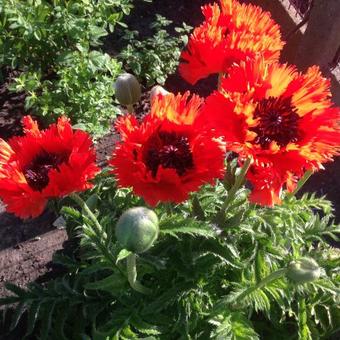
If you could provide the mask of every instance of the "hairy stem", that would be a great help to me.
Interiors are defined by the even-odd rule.
[[[127,268],[128,280],[131,287],[135,290],[143,294],[147,295],[151,294],[151,290],[148,288],[142,285],[137,279],[136,259],[136,255],[132,252],[127,258]]]
[[[202,207],[196,194],[194,194],[192,198],[192,212],[193,216],[197,218],[198,220],[203,221],[205,220],[205,216],[204,211]]]
[[[287,269],[286,268],[282,268],[272,273],[266,277],[254,286],[248,288],[235,298],[234,303],[239,302],[247,296],[249,295],[258,289],[259,289],[276,280],[282,277],[286,274]]]
[[[298,317],[299,335],[299,339],[303,340],[307,340],[311,339],[309,332],[309,329],[307,323],[307,315],[306,302],[304,297],[300,297],[298,301]]]
[[[96,232],[101,232],[102,230],[102,228],[99,222],[96,217],[90,209],[86,203],[78,194],[74,193],[73,192],[70,196],[85,212],[94,224],[96,228]]]
[[[72,193],[70,196],[83,210],[89,218],[93,223],[92,227],[95,235],[93,238],[93,241],[96,245],[97,249],[106,259],[108,261],[120,271],[124,275],[122,271],[116,264],[116,259],[114,255],[109,251],[106,244],[105,245],[105,240],[107,236],[98,220],[86,203],[78,194]]]
[[[247,172],[251,164],[252,159],[248,158],[245,162],[241,170],[240,174],[236,177],[235,182],[231,189],[228,191],[228,195],[223,204],[220,210],[215,217],[215,221],[214,221],[218,226],[222,227],[223,222],[225,217],[225,212],[226,210],[234,199],[237,192],[241,186],[243,182]]]

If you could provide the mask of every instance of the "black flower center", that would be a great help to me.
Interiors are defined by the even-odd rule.
[[[292,142],[296,142],[300,139],[300,134],[298,129],[299,117],[294,106],[292,106],[290,98],[279,98],[269,97],[268,99],[264,99],[259,102],[254,113],[254,118],[258,119],[258,125],[250,130],[256,132],[257,136],[254,141],[255,144],[260,144],[263,149],[267,149],[272,141],[275,141],[281,148]]]
[[[145,163],[148,169],[152,172],[152,176],[155,177],[157,173],[158,168],[160,165],[164,168],[174,168],[179,176],[183,175],[187,170],[193,167],[193,160],[188,139],[186,136],[173,132],[159,132],[157,135],[150,139],[145,156]]]
[[[57,169],[60,164],[67,160],[67,155],[63,154],[58,154],[48,153],[44,150],[38,154],[25,168],[23,172],[29,186],[35,191],[41,191],[48,185],[49,181],[48,173],[52,169]]]

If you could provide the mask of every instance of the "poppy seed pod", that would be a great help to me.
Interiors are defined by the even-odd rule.
[[[132,105],[139,101],[141,97],[141,87],[137,79],[134,75],[127,73],[119,75],[115,83],[115,96],[121,105],[126,105],[124,106]]]
[[[135,207],[124,212],[119,219],[116,226],[115,232],[118,242],[126,249],[134,253],[142,253],[148,250],[153,244],[158,237],[159,229],[159,223],[157,215],[151,210],[144,207]]]
[[[319,278],[321,273],[321,269],[318,264],[314,259],[304,257],[297,260],[293,261],[288,265],[287,272],[287,277],[293,281],[297,283],[305,283],[313,281]]]

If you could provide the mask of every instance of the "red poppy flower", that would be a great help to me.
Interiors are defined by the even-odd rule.
[[[117,121],[116,128],[121,133],[122,140],[116,147],[111,164],[114,168],[113,172],[117,177],[119,185],[123,187],[132,187],[135,194],[143,197],[148,204],[155,206],[159,202],[172,202],[179,203],[187,199],[190,192],[197,191],[203,183],[213,183],[215,179],[223,176],[225,147],[221,140],[214,137],[209,131],[203,132],[195,123],[202,101],[199,97],[194,95],[190,100],[188,92],[183,95],[166,94],[166,96],[158,95],[152,102],[151,112],[140,123],[131,115],[123,117]]]
[[[182,61],[179,67],[179,71],[183,78],[190,83],[194,84],[199,80],[206,77],[211,74],[227,72],[228,67],[234,62],[238,62],[248,57],[253,57],[258,54],[261,53],[268,62],[277,60],[284,44],[282,41],[279,26],[272,20],[269,12],[264,12],[260,7],[242,4],[234,0],[220,0],[220,6],[216,3],[209,5],[203,6],[202,10],[205,20],[201,26],[195,28],[190,38],[186,49],[182,52],[181,57]]]
[[[329,81],[323,78],[317,66],[309,68],[305,74],[298,73],[294,67],[275,63],[268,66],[262,58],[254,60],[248,60],[232,67],[228,75],[222,82],[220,92],[216,92],[207,98],[206,104],[199,119],[201,124],[207,124],[220,130],[227,143],[227,148],[240,154],[241,158],[252,157],[255,161],[247,176],[254,186],[254,191],[251,198],[260,204],[271,205],[280,201],[279,194],[284,183],[289,190],[293,190],[297,179],[301,177],[306,170],[317,170],[322,168],[322,164],[332,160],[334,156],[339,154],[340,134],[339,126],[340,112],[339,108],[333,107],[330,98]]]
[[[66,118],[62,117],[54,124],[45,130],[39,130],[38,125],[30,116],[25,116],[23,121],[25,136],[15,137],[6,142],[0,138],[0,197],[7,206],[7,210],[22,218],[35,217],[42,213],[49,198],[61,197],[73,192],[85,190],[93,186],[88,181],[93,178],[99,170],[95,163],[95,154],[89,134],[79,130],[74,131]]]

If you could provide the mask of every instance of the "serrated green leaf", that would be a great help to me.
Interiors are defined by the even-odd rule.
[[[232,312],[227,310],[222,314],[209,321],[213,325],[217,326],[215,330],[211,334],[211,338],[218,340],[258,340],[259,336],[258,335],[252,326],[250,322],[242,313],[238,312]]]
[[[28,292],[24,289],[14,284],[8,282],[6,283],[5,284],[5,288],[15,294],[19,297],[21,298],[28,294]]]
[[[160,335],[161,333],[158,329],[158,327],[152,325],[142,320],[139,316],[135,315],[131,318],[131,325],[137,329],[140,333],[147,335]]]
[[[124,278],[119,274],[113,274],[101,280],[94,282],[90,282],[85,284],[85,288],[87,289],[94,290],[99,290],[106,291],[113,294],[116,293],[123,292],[123,289],[126,288],[126,279]]]
[[[40,339],[43,340],[48,340],[48,337],[51,330],[52,322],[52,318],[56,304],[56,301],[54,301],[50,304],[51,303],[45,303],[43,307],[43,311],[42,316],[40,334]]]
[[[14,311],[13,318],[12,316],[12,321],[10,326],[10,330],[14,330],[15,328],[18,324],[22,316],[26,309],[26,306],[24,302],[20,302],[16,307]]]
[[[160,235],[168,235],[173,237],[178,238],[182,235],[200,236],[206,238],[212,238],[216,236],[216,233],[210,225],[204,222],[195,220],[191,218],[181,219],[175,219],[170,217],[162,220],[160,224]]]
[[[35,327],[36,322],[38,318],[40,307],[40,301],[35,301],[29,306],[28,310],[27,327],[26,325],[27,329],[25,336],[26,337],[30,335],[33,331]]]

